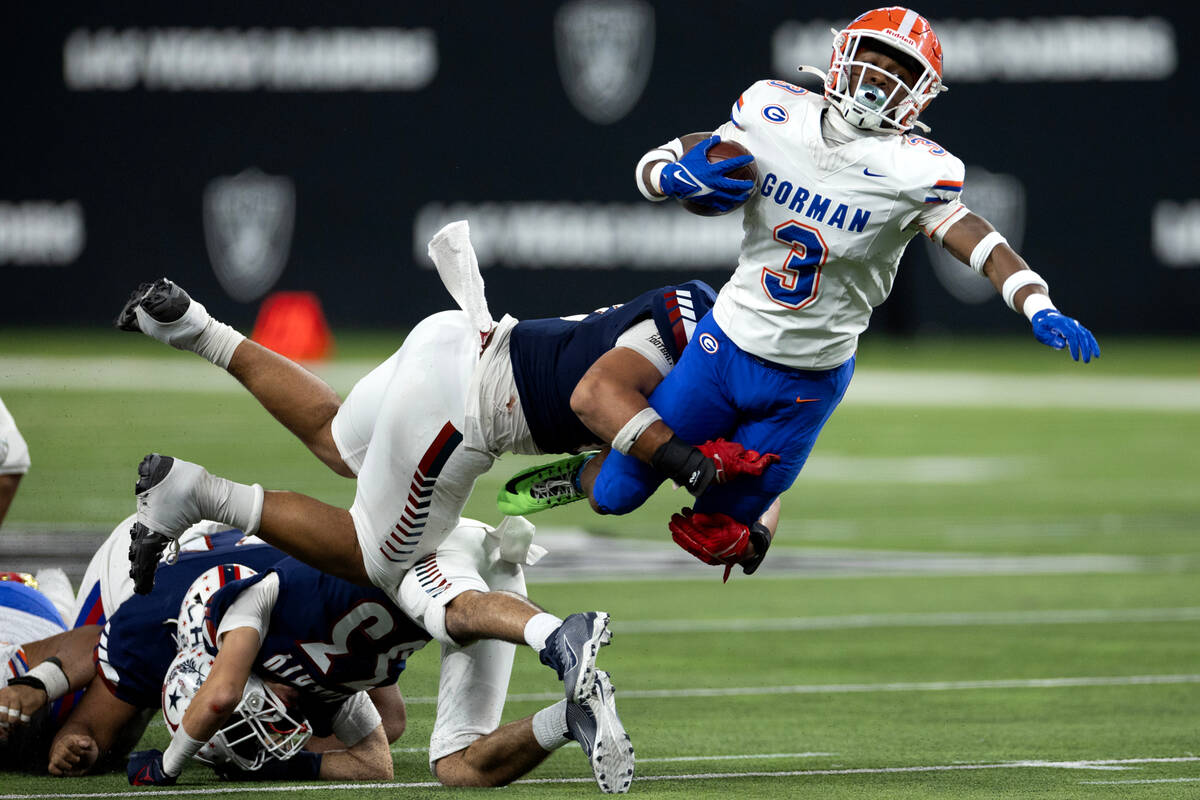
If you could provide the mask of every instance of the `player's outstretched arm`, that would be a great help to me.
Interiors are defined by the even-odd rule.
[[[131,753],[126,776],[132,785],[173,785],[186,763],[192,759],[233,713],[241,699],[255,658],[260,646],[259,631],[251,627],[238,627],[223,633],[220,640],[219,649],[211,670],[189,705],[166,751],[149,750]]]
[[[138,708],[115,697],[98,675],[91,682],[80,703],[72,711],[52,741],[48,767],[49,773],[57,776],[72,777],[86,774],[103,754],[108,752],[121,729],[130,723],[138,713]]]
[[[1091,332],[1076,320],[1059,312],[1049,298],[1047,283],[1010,247],[1005,239],[984,218],[969,212],[949,228],[942,240],[943,246],[954,256],[988,278],[1010,308],[1024,315],[1030,320],[1035,338],[1040,342],[1055,349],[1068,349],[1074,360],[1087,362],[1100,355],[1100,348]]]
[[[718,440],[695,446],[683,442],[649,405],[648,397],[663,379],[659,369],[641,354],[629,348],[615,347],[596,360],[580,380],[571,396],[571,408],[590,430],[616,450],[639,459],[698,496],[713,482],[720,484],[740,475],[761,475],[765,468],[779,459],[776,455],[747,451],[737,443]],[[600,463],[597,459],[596,464],[586,466],[580,483],[589,493]]]

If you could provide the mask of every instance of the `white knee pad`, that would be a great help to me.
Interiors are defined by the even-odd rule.
[[[447,632],[445,619],[446,615],[444,602],[438,597],[433,597],[422,587],[414,569],[407,573],[401,583],[399,591],[398,604],[405,613],[420,624],[435,640],[444,645],[457,646],[458,644]]]

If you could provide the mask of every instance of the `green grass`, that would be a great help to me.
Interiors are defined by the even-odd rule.
[[[613,613],[616,636],[600,661],[613,675],[622,716],[641,758],[632,794],[644,797],[996,798],[1175,798],[1200,794],[1198,761],[1127,762],[1119,770],[1020,765],[1011,762],[1192,758],[1196,755],[1199,682],[1140,684],[1121,681],[1132,676],[1193,676],[1200,671],[1200,488],[1196,457],[1200,414],[1183,411],[897,407],[846,404],[831,419],[802,478],[786,496],[778,548],[1038,556],[1117,555],[1141,559],[1139,569],[1117,573],[967,576],[947,575],[811,578],[736,575],[723,586],[712,569],[664,582],[537,583],[537,568],[529,571],[533,598],[556,613],[599,606]],[[25,356],[139,356],[175,365],[190,358],[138,337],[41,331],[0,332],[0,393],[30,444],[35,462],[4,526],[52,531],[71,527],[104,530],[131,511],[136,463],[150,449],[180,455],[234,479],[301,491],[348,506],[354,485],[327,472],[244,394],[5,387],[4,364]],[[1126,341],[1103,338],[1104,358],[1086,368],[1024,340],[864,340],[859,369],[1001,372],[1035,384],[1040,376],[1084,373],[1109,377],[1200,379],[1200,350],[1193,341]],[[533,518],[542,527],[576,527],[607,536],[665,540],[664,520],[688,498],[664,489],[628,518],[599,518],[574,505]],[[431,730],[438,658],[433,647],[413,657],[400,685],[410,700],[409,729],[398,746],[423,747]],[[566,747],[529,777],[580,782],[515,785],[505,798],[586,797],[598,793],[580,752]],[[506,719],[519,719],[550,703],[558,685],[530,652],[517,656]],[[130,789],[119,774],[73,781],[2,774],[0,794],[123,792]],[[504,477],[534,459],[506,457],[480,482],[467,514],[494,521],[493,497]],[[339,336],[338,361],[382,359],[399,341],[394,334]],[[322,792],[332,798],[447,796],[443,788],[363,788]],[[396,751],[396,782],[430,781],[423,753]],[[198,767],[187,770],[180,788],[229,788]],[[917,457],[950,466],[950,474],[914,482]],[[1029,680],[1111,678],[1113,685],[1031,686]],[[646,693],[743,688],[740,694],[650,696]],[[702,630],[650,634],[644,626],[697,623]],[[1003,688],[945,687],[946,682],[1010,682]],[[227,796],[297,796],[263,787]],[[152,726],[144,744],[164,746],[165,729]],[[1092,621],[1068,621],[1067,611],[1090,612]],[[824,627],[780,623],[822,617]],[[1099,785],[1086,781],[1174,781]],[[955,625],[946,614],[975,615]]]

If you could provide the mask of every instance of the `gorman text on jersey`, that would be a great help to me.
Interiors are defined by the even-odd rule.
[[[865,228],[871,212],[861,208],[854,208],[852,217],[848,218],[851,209],[847,204],[839,202],[835,205],[833,200],[818,194],[811,194],[806,188],[778,178],[774,173],[768,172],[762,181],[760,192],[763,196],[792,211],[803,214],[809,218],[835,228],[861,233]]]

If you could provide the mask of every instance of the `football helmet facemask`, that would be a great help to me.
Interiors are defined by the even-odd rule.
[[[942,81],[942,49],[939,39],[926,19],[914,11],[901,7],[887,7],[868,11],[857,18],[841,31],[834,30],[833,48],[828,74],[812,66],[800,66],[800,71],[816,74],[823,79],[826,97],[848,122],[859,128],[884,132],[902,132],[915,127],[930,130],[916,118],[937,95],[947,90]],[[887,53],[895,52],[900,60],[917,65],[911,85],[860,57],[868,50]],[[884,76],[896,85],[889,92],[867,80],[872,73]]]
[[[250,771],[258,769],[269,759],[287,760],[300,751],[312,735],[311,726],[304,716],[292,710],[257,676],[252,675],[248,678],[241,702],[220,730],[204,744],[195,757],[206,764],[232,764],[243,770]],[[167,672],[162,691],[162,709],[165,722],[172,735],[178,730],[186,710],[214,664],[214,658],[202,648],[191,648],[179,651]]]

